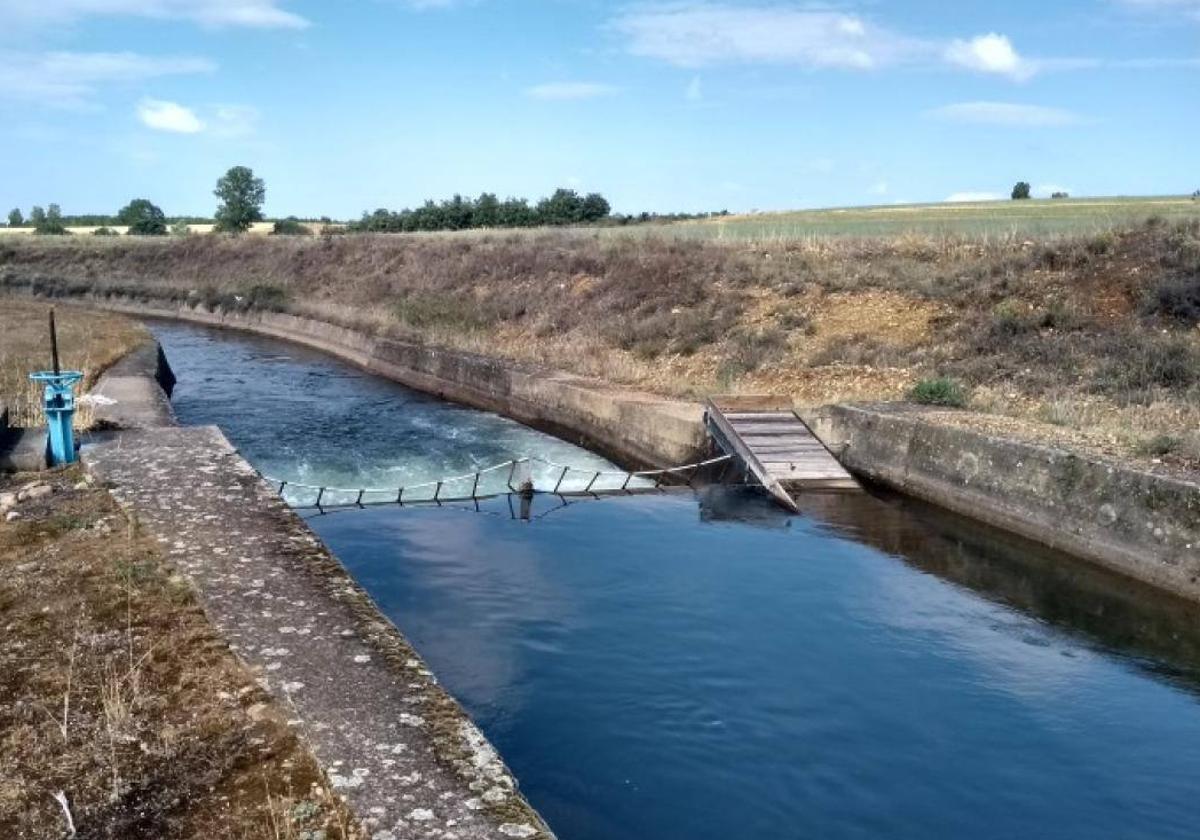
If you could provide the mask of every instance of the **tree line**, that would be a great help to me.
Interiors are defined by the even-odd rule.
[[[189,224],[214,222],[215,232],[244,233],[255,223],[263,220],[262,208],[266,192],[263,180],[255,176],[249,167],[235,166],[227,171],[217,182],[214,194],[220,201],[212,220],[199,217],[177,217],[169,220],[161,208],[147,198],[135,198],[111,216],[97,215],[65,216],[58,204],[52,203],[45,207],[33,206],[27,219],[19,208],[11,209],[7,218],[10,227],[31,226],[36,235],[69,235],[68,225],[90,226],[100,225],[93,231],[93,235],[118,235],[109,225],[126,225],[128,235],[145,236],[161,236],[169,233],[184,234],[189,232]]]
[[[551,195],[531,205],[528,199],[520,198],[499,199],[495,194],[485,192],[473,199],[456,194],[451,198],[440,202],[428,201],[420,207],[393,211],[383,208],[370,212],[364,212],[360,220],[350,223],[349,230],[357,232],[401,232],[459,230],[478,228],[505,228],[570,225],[596,223],[610,215],[610,204],[599,192],[582,196],[570,189],[558,189]]]
[[[512,228],[593,224],[621,225],[676,221],[729,213],[613,215],[609,202],[599,193],[580,194],[574,190],[562,188],[532,204],[525,198],[499,199],[495,194],[485,192],[473,199],[457,195],[440,202],[428,200],[421,207],[392,211],[385,208],[363,213],[362,218],[345,226],[350,232],[399,232],[463,230],[477,228]],[[118,235],[113,226],[125,226],[129,235],[146,236],[190,233],[189,224],[215,222],[215,232],[241,233],[264,219],[262,208],[266,193],[265,184],[249,167],[233,166],[218,180],[213,194],[220,200],[212,220],[199,217],[167,217],[163,210],[147,198],[135,198],[113,215],[64,215],[58,204],[32,207],[27,219],[18,207],[8,213],[9,227],[31,226],[36,234],[67,235],[69,226],[95,226],[94,235]],[[274,235],[305,235],[314,232],[299,219],[293,216],[274,222]],[[327,227],[332,221],[324,216],[322,232],[341,232],[340,228]]]

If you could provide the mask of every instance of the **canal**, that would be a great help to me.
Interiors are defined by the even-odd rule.
[[[571,503],[537,497],[531,522],[514,519],[504,496],[475,506],[383,507],[307,516],[311,525],[416,647],[495,744],[561,840],[975,837],[1194,838],[1200,812],[1200,610],[1091,567],[905,499],[878,493],[808,498],[802,515],[787,516],[751,489],[714,488]],[[597,470],[607,463],[591,453],[491,414],[452,406],[289,344],[183,325],[153,324],[179,379],[173,402],[182,423],[216,423],[260,471],[293,481],[344,486],[392,486],[465,471],[528,453]]]

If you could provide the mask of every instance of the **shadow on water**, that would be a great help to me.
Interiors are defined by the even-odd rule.
[[[800,496],[802,516],[818,521],[847,538],[873,546],[911,566],[1086,639],[1102,649],[1133,657],[1140,667],[1200,694],[1200,606],[1093,564],[926,503],[873,487],[857,493],[811,493]],[[699,492],[700,519],[704,522],[729,522],[775,529],[788,528],[793,518],[753,488],[711,486]]]
[[[799,518],[814,520],[840,536],[871,546],[913,567],[1077,636],[1101,650],[1118,653],[1150,672],[1200,695],[1200,606],[1090,563],[926,503],[873,486],[864,492],[812,493],[801,495],[801,517],[783,510],[755,487],[712,483],[693,491],[686,487],[662,488],[652,493],[677,495],[696,494],[699,522],[712,525],[729,524],[778,531],[789,529]],[[442,507],[533,524],[575,506],[641,494],[609,494],[562,496],[541,493],[532,498],[511,494],[491,498],[443,503]],[[355,513],[360,507],[346,506],[304,513],[305,518]]]

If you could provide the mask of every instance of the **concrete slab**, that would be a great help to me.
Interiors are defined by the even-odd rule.
[[[101,428],[140,429],[174,425],[175,419],[169,396],[175,380],[156,341],[150,341],[128,355],[102,375],[96,385],[90,392],[96,424]]]

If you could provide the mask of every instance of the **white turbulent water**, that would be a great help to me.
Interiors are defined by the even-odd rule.
[[[364,494],[363,502],[393,501],[405,486],[405,500],[431,499],[437,488],[429,483],[455,476],[468,476],[442,486],[440,498],[462,497],[471,493],[475,472],[522,458],[537,458],[528,465],[537,489],[554,488],[562,475],[561,491],[614,489],[625,481],[619,467],[594,453],[491,413],[459,407],[358,371],[318,353],[271,340],[241,336],[236,342],[216,331],[180,324],[160,324],[153,326],[179,379],[173,399],[178,412],[192,423],[222,424],[237,446],[264,475],[289,483],[347,489],[352,492],[326,491],[321,501],[330,504],[354,502],[359,488],[381,488],[381,492]],[[506,492],[512,472],[506,465],[480,476],[479,494]],[[292,504],[312,504],[317,490],[287,487],[284,495]],[[229,428],[229,417],[238,417],[236,428]],[[594,479],[596,471],[614,473]],[[635,480],[630,486],[649,483]]]

